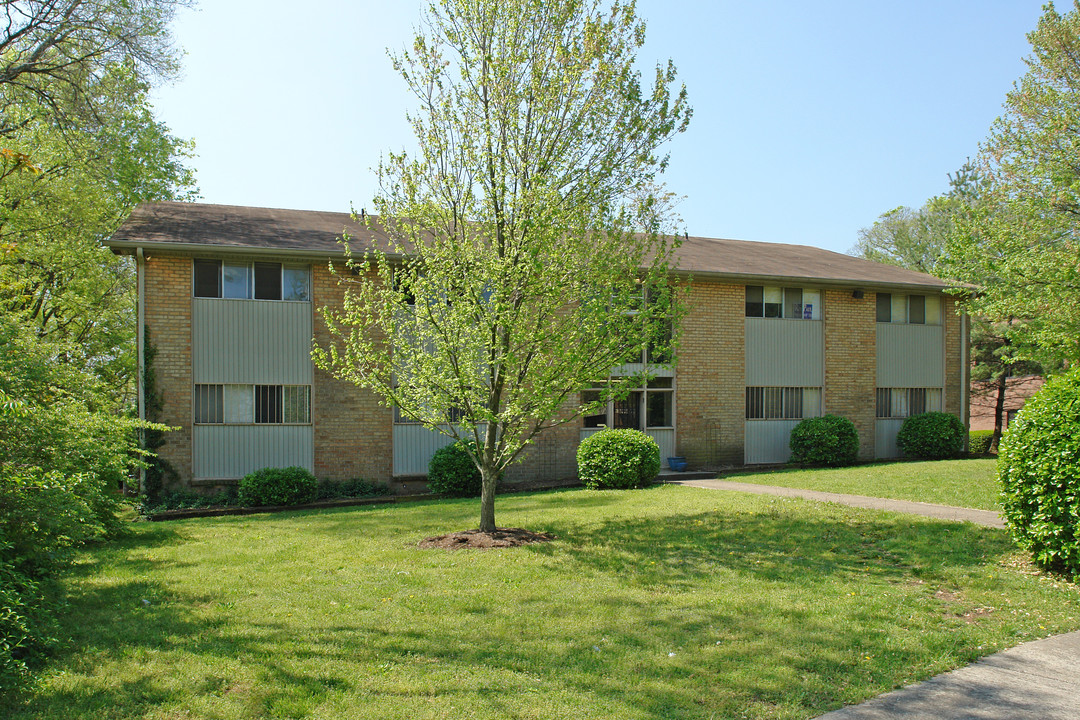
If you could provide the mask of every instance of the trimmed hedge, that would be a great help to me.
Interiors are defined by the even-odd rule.
[[[933,460],[957,457],[962,453],[966,431],[962,422],[956,415],[940,412],[929,412],[908,417],[904,422],[897,436],[897,446],[907,456]]]
[[[821,465],[835,467],[854,464],[857,459],[859,444],[858,434],[853,422],[846,418],[834,415],[826,415],[820,417],[806,418],[793,428],[790,435],[791,462],[809,465]]]
[[[241,479],[238,490],[238,501],[242,506],[272,506],[304,504],[314,500],[318,492],[318,483],[315,477],[306,469],[294,466],[285,468],[266,468],[253,472]]]
[[[606,429],[589,436],[580,443],[577,453],[578,470],[579,476],[585,486],[591,489],[624,489],[644,486],[652,483],[660,471],[660,451],[656,441],[641,431],[629,429]]]
[[[1037,565],[1049,570],[1080,578],[1080,367],[1064,375],[1051,378],[1025,406],[1004,434],[999,448],[998,473],[1002,488],[1001,500],[1004,518],[1011,534],[1022,547],[1031,552]]]
[[[990,448],[993,438],[993,430],[970,431],[968,441],[969,453],[973,455],[985,455],[990,452]]]
[[[481,494],[482,484],[481,474],[462,443],[457,442],[437,450],[430,461],[428,471],[428,486],[431,492],[463,497],[476,497]]]

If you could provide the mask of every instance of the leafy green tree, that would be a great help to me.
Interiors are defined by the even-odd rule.
[[[954,254],[961,238],[966,238],[973,217],[991,217],[995,201],[990,182],[969,159],[955,174],[949,173],[949,192],[930,199],[918,211],[902,206],[883,214],[871,227],[860,230],[858,242],[850,253],[872,260],[916,270],[947,279],[955,279],[958,267]],[[1008,378],[1019,375],[1043,373],[1040,359],[1052,360],[1036,348],[1027,323],[1011,316],[998,317],[987,314],[987,285],[993,286],[994,276],[981,276],[972,265],[963,274],[966,282],[978,288],[975,293],[965,292],[961,301],[971,317],[971,379],[979,383],[971,391],[993,396],[995,411],[995,428],[990,448],[995,451],[1001,435]],[[986,260],[980,247],[978,254],[980,264]]]
[[[984,171],[991,182],[985,201],[970,206],[947,248],[949,272],[956,278],[978,284],[981,292],[973,298],[972,310],[990,319],[1024,318],[1023,339],[1046,355],[1076,362],[1080,357],[1080,243],[1076,240],[1080,224],[1080,139],[1075,130],[1080,114],[1080,4],[1062,16],[1051,3],[1046,5],[1037,27],[1028,37],[1033,52],[1026,60],[1028,70],[1006,97],[1004,114],[995,121],[981,152]]]
[[[596,0],[447,0],[431,7],[411,49],[395,57],[395,65],[421,104],[411,119],[418,145],[417,155],[390,154],[379,170],[382,193],[376,200],[382,229],[393,244],[390,254],[372,253],[358,260],[361,277],[350,283],[344,311],[324,314],[341,341],[316,352],[317,364],[377,393],[407,416],[464,442],[482,476],[480,530],[495,530],[494,491],[500,476],[538,434],[597,406],[579,402],[579,391],[640,355],[650,343],[653,360],[670,361],[672,322],[678,319],[680,307],[669,281],[675,239],[660,232],[668,223],[667,205],[652,184],[667,164],[657,148],[688,125],[690,114],[684,89],[671,93],[676,71],[671,63],[657,66],[652,90],[644,91],[634,57],[644,40],[644,27],[630,2],[604,10]],[[625,391],[632,379],[616,376],[608,384],[608,395]]]
[[[102,96],[89,91],[97,77],[120,65],[127,67],[141,81],[172,76],[178,68],[178,54],[173,46],[169,26],[176,8],[190,4],[185,0],[5,0],[0,11],[0,87],[5,91],[0,106],[0,137],[5,138],[21,129],[21,107],[34,105],[59,127],[79,132],[100,113],[108,110]]]

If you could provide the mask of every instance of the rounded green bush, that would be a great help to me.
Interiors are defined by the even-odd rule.
[[[929,412],[909,417],[903,423],[897,437],[897,446],[904,455],[933,460],[957,457],[963,450],[966,430],[962,422],[956,415],[940,412]]]
[[[592,489],[621,489],[645,486],[653,482],[660,470],[660,451],[656,441],[641,431],[629,429],[606,429],[591,435],[580,443],[577,453],[578,473],[584,485]]]
[[[998,454],[998,473],[1002,488],[1003,515],[1010,532],[1020,545],[1032,553],[1035,561],[1041,568],[1080,577],[1080,367],[1066,374],[1050,379],[1025,406],[1003,435]]]
[[[810,465],[821,465],[834,467],[854,464],[857,459],[859,444],[858,434],[852,420],[831,414],[819,417],[806,418],[793,428],[790,435],[791,462]]]
[[[246,506],[267,506],[303,504],[315,500],[318,492],[318,483],[315,477],[304,468],[294,466],[285,468],[266,468],[253,472],[241,479],[238,491],[239,504]]]
[[[476,497],[481,494],[482,484],[481,474],[462,443],[457,442],[437,450],[430,461],[428,471],[428,487],[432,492],[464,497]]]
[[[975,455],[985,455],[989,453],[991,444],[993,439],[993,430],[970,431],[968,445],[970,454]]]

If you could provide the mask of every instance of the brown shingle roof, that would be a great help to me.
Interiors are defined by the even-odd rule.
[[[348,213],[339,213],[191,203],[164,202],[139,205],[106,244],[119,252],[137,247],[224,251],[237,250],[330,256],[343,253],[338,241],[344,230],[351,235],[354,252],[376,247],[388,251],[390,243],[374,217],[369,227],[354,221]],[[950,287],[947,282],[925,274],[808,246],[697,237],[688,237],[678,252],[679,269],[694,275],[731,278],[735,280],[784,283],[794,280],[816,281],[825,284],[858,287],[918,286],[929,290]]]

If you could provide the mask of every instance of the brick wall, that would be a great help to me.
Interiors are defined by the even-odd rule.
[[[192,472],[192,367],[191,360],[192,262],[191,258],[150,255],[145,260],[144,319],[150,341],[157,351],[153,366],[155,372],[157,388],[163,402],[160,422],[179,429],[166,434],[166,444],[158,450],[159,456],[171,465],[184,485],[190,480]]]
[[[347,381],[337,379],[316,367],[314,371],[312,414],[314,429],[314,473],[319,478],[346,479],[358,477],[374,481],[389,482],[392,474],[393,454],[392,436],[393,420],[392,410],[381,405],[376,395]],[[315,262],[312,269],[312,287],[315,343],[328,347],[331,338],[319,309],[324,306],[337,310],[341,309],[344,295],[337,283],[337,277],[329,272],[326,262]],[[350,271],[339,265],[338,271],[347,275]]]
[[[942,320],[944,324],[945,352],[945,387],[944,408],[945,412],[956,414],[967,425],[969,421],[969,408],[964,406],[961,390],[964,379],[962,373],[964,362],[961,357],[962,344],[969,344],[970,339],[962,340],[962,334],[968,334],[958,310],[958,304],[953,296],[945,295],[942,304]]]
[[[855,299],[851,290],[825,290],[823,299],[824,317],[825,367],[824,412],[847,417],[855,424],[860,440],[859,459],[873,459],[875,451],[876,377],[876,294],[867,291],[862,299]]]
[[[745,412],[745,288],[741,285],[727,285],[695,279],[686,289],[687,314],[682,325],[676,377],[676,406],[677,452],[688,460],[692,467],[713,467],[743,463]]]

